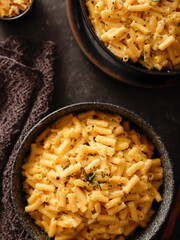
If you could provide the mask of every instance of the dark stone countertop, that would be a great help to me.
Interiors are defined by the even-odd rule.
[[[106,75],[94,66],[83,54],[77,45],[70,30],[66,15],[66,5],[65,1],[51,0],[36,0],[34,5],[29,13],[21,19],[14,21],[0,21],[0,41],[5,39],[11,35],[21,36],[34,41],[51,40],[55,42],[57,46],[56,67],[55,90],[53,101],[53,110],[74,103],[88,101],[95,101],[113,103],[124,107],[135,112],[141,116],[152,125],[156,132],[162,139],[168,151],[174,166],[176,186],[176,191],[180,181],[180,176],[179,172],[180,168],[179,152],[180,146],[180,87],[174,87],[162,89],[144,89],[126,85],[119,82]],[[178,220],[171,240],[180,240],[180,230],[177,225],[180,225],[180,218]]]

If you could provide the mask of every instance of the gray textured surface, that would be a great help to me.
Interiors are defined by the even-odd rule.
[[[24,18],[11,22],[0,22],[0,41],[13,34],[37,41],[44,40],[52,40],[57,44],[57,48],[56,67],[57,67],[56,76],[54,102],[54,109],[73,103],[85,101],[96,101],[107,102],[123,106],[135,112],[140,115],[152,125],[157,133],[161,136],[173,162],[175,167],[176,188],[180,182],[180,177],[179,173],[180,167],[179,155],[180,141],[180,88],[176,87],[165,89],[142,89],[129,86],[116,81],[103,73],[92,64],[89,61],[81,52],[72,35],[67,21],[65,5],[65,1],[61,0],[35,0],[35,3],[30,12]],[[177,226],[176,230],[171,240],[180,240],[180,232]]]

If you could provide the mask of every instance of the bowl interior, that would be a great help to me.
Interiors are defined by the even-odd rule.
[[[109,104],[95,103],[81,103],[68,106],[54,112],[49,115],[42,120],[31,130],[22,143],[19,149],[13,165],[11,177],[11,189],[12,199],[14,207],[17,212],[22,224],[31,236],[36,240],[50,240],[46,233],[39,228],[30,217],[24,210],[26,205],[25,194],[22,186],[23,180],[21,174],[21,167],[26,157],[29,152],[30,145],[36,138],[39,134],[55,121],[65,115],[71,113],[76,113],[78,112],[92,110],[92,109],[121,115],[125,119],[130,121],[141,131],[145,133],[147,137],[151,140],[154,145],[156,150],[155,154],[161,158],[164,172],[164,182],[161,188],[161,194],[163,198],[163,202],[154,204],[153,207],[156,212],[151,219],[146,228],[140,230],[138,229],[127,239],[132,240],[148,240],[153,238],[156,234],[163,223],[164,222],[170,208],[172,202],[174,191],[174,187],[173,172],[171,163],[167,152],[164,145],[160,139],[149,124],[135,114],[121,107]]]
[[[88,11],[85,5],[86,0],[79,0],[79,2],[84,20],[87,26],[93,37],[99,45],[100,47],[104,49],[104,51],[108,53],[111,57],[121,64],[122,64],[136,71],[142,72],[143,73],[147,73],[151,75],[167,76],[180,75],[180,69],[162,69],[161,71],[155,70],[149,70],[144,67],[139,63],[131,63],[130,61],[126,62],[125,62],[118,57],[109,50],[98,37],[95,32],[94,28],[89,17]]]

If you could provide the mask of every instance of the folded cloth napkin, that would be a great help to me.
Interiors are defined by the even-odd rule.
[[[31,128],[36,123],[49,112],[51,104],[53,89],[54,68],[55,46],[53,42],[48,41],[38,44],[34,44],[19,38],[11,37],[0,43],[0,171],[1,175],[0,184],[1,184],[0,191],[0,240],[28,240],[32,239],[26,232],[21,225],[16,214],[13,209],[11,201],[10,190],[10,176],[12,164],[20,143]]]

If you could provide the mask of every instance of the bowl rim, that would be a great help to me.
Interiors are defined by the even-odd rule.
[[[91,22],[86,12],[87,12],[87,10],[85,6],[85,1],[87,0],[78,0],[79,2],[83,18],[88,29],[95,40],[102,49],[117,62],[124,65],[132,70],[137,71],[142,73],[147,74],[154,76],[163,76],[167,77],[170,76],[174,77],[180,75],[180,68],[176,69],[168,69],[167,71],[149,70],[142,66],[139,67],[134,64],[130,62],[129,61],[125,62],[118,57],[109,50],[100,40],[96,34]]]
[[[36,0],[31,0],[31,2],[29,6],[26,10],[14,17],[5,17],[7,16],[3,17],[0,17],[0,20],[5,21],[10,21],[18,19],[22,17],[30,10],[32,6],[35,1]]]
[[[120,114],[124,118],[132,122],[133,123],[148,136],[153,143],[157,149],[159,155],[163,155],[163,160],[165,164],[165,159],[168,163],[168,167],[170,167],[170,177],[166,183],[166,187],[171,188],[168,197],[168,204],[166,203],[165,207],[164,212],[160,211],[162,206],[165,201],[159,203],[158,211],[152,216],[148,227],[145,227],[145,229],[141,229],[141,233],[139,233],[135,240],[144,240],[144,235],[146,236],[150,230],[151,234],[145,240],[150,240],[157,234],[159,230],[162,226],[166,219],[172,205],[173,200],[174,196],[174,181],[173,168],[171,160],[167,151],[161,139],[155,132],[151,125],[137,114],[132,111],[120,106],[109,103],[93,102],[83,102],[79,103],[69,105],[58,109],[52,112],[43,118],[30,129],[26,135],[20,145],[13,162],[11,172],[10,186],[11,190],[11,196],[13,207],[17,213],[19,219],[22,225],[27,231],[31,236],[34,239],[40,240],[42,238],[35,238],[34,232],[32,232],[32,228],[28,225],[26,220],[27,216],[26,212],[26,217],[22,216],[18,208],[16,200],[15,193],[17,187],[13,183],[16,176],[15,171],[16,163],[20,155],[28,139],[31,139],[29,144],[25,151],[27,154],[27,150],[38,135],[50,125],[57,120],[67,114],[72,113],[76,113],[82,111],[96,110],[113,113]],[[156,226],[152,226],[155,217],[157,219],[160,213],[160,219],[157,223]],[[156,144],[151,138],[151,137],[155,137]],[[37,231],[44,233],[38,226],[39,230]],[[159,152],[159,148],[162,148],[162,153]],[[146,131],[149,129],[149,133]],[[164,182],[162,186],[165,186]],[[30,218],[29,214],[27,218]],[[20,164],[22,165],[23,160]],[[37,227],[34,222],[35,227]],[[48,240],[51,239],[47,237]],[[32,135],[33,137],[31,140]]]

